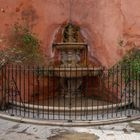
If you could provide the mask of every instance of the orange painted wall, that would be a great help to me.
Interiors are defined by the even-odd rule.
[[[135,46],[140,47],[140,1],[136,0],[132,1],[133,0],[0,0],[0,49],[7,47],[8,36],[11,31],[11,29],[15,22],[23,23],[28,22],[29,25],[33,32],[37,34],[42,43],[41,48],[47,59],[53,57],[52,48],[52,43],[57,32],[62,24],[67,22],[70,20],[74,23],[78,24],[81,28],[81,31],[85,39],[88,44],[89,52],[89,58],[92,62],[96,58],[103,66],[110,67],[120,60],[125,54],[128,51]],[[120,42],[123,42],[120,47]]]

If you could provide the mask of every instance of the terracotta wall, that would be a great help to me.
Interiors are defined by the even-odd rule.
[[[42,42],[42,49],[46,56],[47,57],[53,57],[52,49],[51,46],[54,39],[55,35],[62,24],[67,22],[70,20],[81,27],[81,31],[85,39],[89,46],[89,57],[93,62],[96,58],[103,66],[110,67],[122,58],[128,50],[135,46],[139,47],[140,43],[140,8],[140,0],[78,0],[0,0],[0,49],[7,47],[8,34],[11,32],[12,25],[16,22],[23,23],[28,22],[32,30],[37,34],[39,38]]]

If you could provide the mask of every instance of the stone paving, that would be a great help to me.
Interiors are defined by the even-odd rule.
[[[0,120],[0,140],[140,140],[140,120],[134,121],[127,123],[115,124],[102,126],[82,127],[61,127],[55,126],[57,127],[52,126],[34,125],[30,124],[13,122],[1,119]]]

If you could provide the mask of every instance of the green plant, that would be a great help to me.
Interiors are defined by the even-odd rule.
[[[123,72],[123,76],[125,80],[126,83],[128,83],[133,80],[140,80],[139,77],[140,79],[140,50],[136,49],[133,50],[126,56],[124,58],[120,63],[121,66],[123,70],[124,69],[126,70],[124,71]]]
[[[28,26],[21,25],[17,23],[12,27],[12,33],[10,34],[9,41],[10,48],[3,51],[6,53],[7,51],[9,56],[10,55],[12,54],[12,62],[21,62],[27,64],[42,64],[44,62],[42,52],[41,54],[40,47],[41,43],[37,37],[36,34],[32,33]]]
[[[18,44],[19,42],[22,47],[26,47],[37,48],[39,45],[40,47],[40,42],[39,41],[35,35],[35,34],[32,33],[27,26],[22,26],[18,24],[15,24],[14,27],[14,34],[17,39],[18,39]]]
[[[140,50],[138,49],[134,49],[132,50],[118,63],[108,70],[108,76],[110,77],[110,81],[112,79],[114,79],[115,82],[117,79],[121,81],[121,77],[122,78],[122,82],[125,83],[126,86],[132,82],[138,80],[140,80]],[[113,83],[112,87],[114,85],[114,81]]]

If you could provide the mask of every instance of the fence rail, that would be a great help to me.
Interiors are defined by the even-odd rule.
[[[47,67],[47,68],[40,66],[28,66],[14,65],[10,64],[3,67],[0,71],[0,107],[1,111],[9,114],[17,116],[47,120],[99,120],[116,118],[125,116],[128,117],[138,115],[140,114],[140,72],[136,70],[130,66],[125,67],[120,66],[116,66],[109,70],[105,70],[101,68],[87,67],[80,68],[78,67]]]

